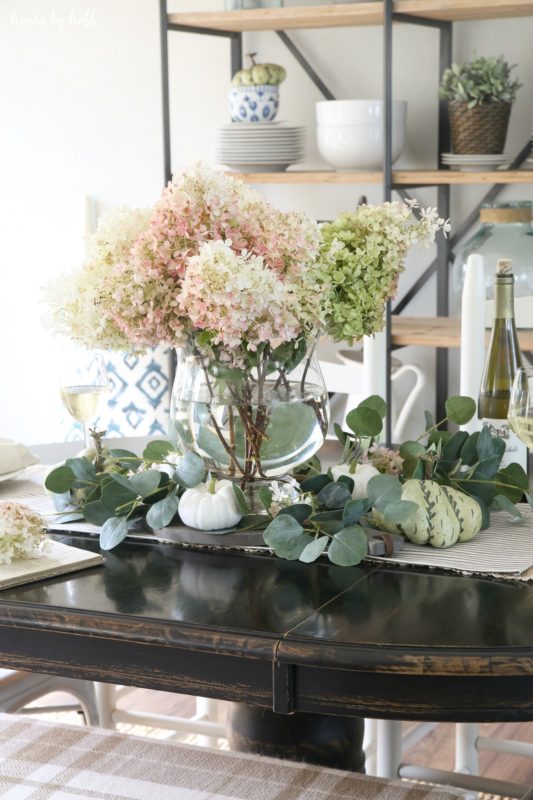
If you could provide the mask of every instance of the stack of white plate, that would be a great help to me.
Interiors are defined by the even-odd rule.
[[[508,154],[486,154],[464,155],[446,153],[442,153],[442,160],[443,164],[450,167],[451,169],[471,172],[480,171],[490,171],[509,166],[511,158]]]
[[[228,166],[233,170],[244,172],[274,172],[283,171],[292,164],[302,161],[304,157],[304,128],[276,122],[258,124],[237,122],[225,125],[218,129],[216,135],[216,151],[215,156],[218,163]]]
[[[527,164],[529,168],[533,167],[533,115],[532,117],[531,138],[531,145],[529,157],[527,158],[526,163]]]

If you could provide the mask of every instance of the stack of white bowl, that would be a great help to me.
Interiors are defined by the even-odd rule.
[[[248,123],[238,122],[225,125],[217,130],[215,155],[218,163],[228,166],[233,170],[244,172],[273,172],[284,171],[289,165],[302,161],[304,157],[304,128],[275,122],[265,123]]]
[[[374,170],[383,168],[383,121],[384,105],[381,100],[336,100],[316,102],[316,108],[318,149],[323,159],[336,170]],[[407,112],[407,101],[394,101],[392,111],[392,161],[396,162],[404,149]]]

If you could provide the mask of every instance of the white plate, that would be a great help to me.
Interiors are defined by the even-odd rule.
[[[246,155],[263,158],[267,157],[269,158],[281,155],[300,155],[304,153],[304,148],[281,148],[277,149],[251,148],[236,148],[234,149],[221,147],[217,147],[216,151],[224,154],[237,156],[246,154]]]
[[[248,164],[230,163],[224,162],[227,166],[231,167],[231,171],[247,173],[260,172],[284,172],[290,165],[290,163],[270,164],[266,165],[264,164]]]
[[[22,475],[26,472],[26,468],[18,470],[12,472],[6,473],[0,475],[0,482],[1,482],[16,478]]]

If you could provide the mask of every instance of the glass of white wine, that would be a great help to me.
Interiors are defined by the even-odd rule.
[[[519,367],[516,371],[510,398],[508,419],[510,427],[519,439],[527,446],[529,450],[533,450],[533,367]]]
[[[69,348],[63,350],[61,355],[60,376],[60,394],[64,405],[72,417],[82,425],[85,447],[91,447],[91,441],[88,427],[97,417],[108,397],[110,386],[103,355],[99,352],[85,350],[81,348]]]

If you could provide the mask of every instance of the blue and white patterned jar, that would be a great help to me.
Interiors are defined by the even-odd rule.
[[[228,94],[232,122],[244,122],[253,123],[270,122],[275,119],[279,105],[279,87],[275,85],[255,85],[251,86],[239,86],[231,87]]]

